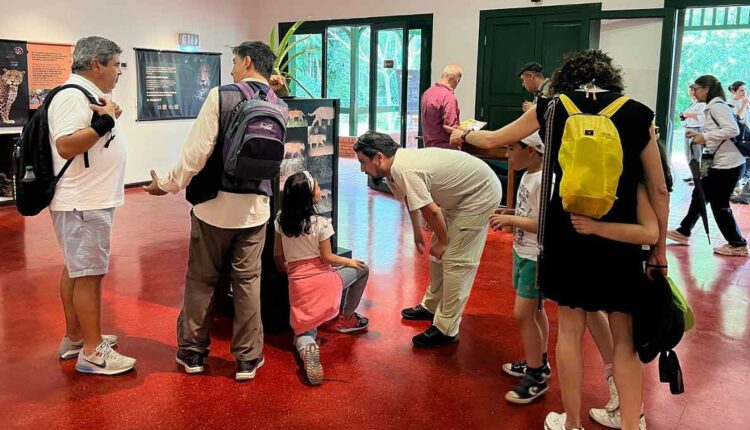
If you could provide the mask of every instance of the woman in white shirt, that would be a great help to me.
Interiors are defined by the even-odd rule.
[[[747,126],[750,126],[750,100],[747,96],[745,82],[741,81],[734,81],[728,88],[732,96],[728,103],[734,110],[735,115]],[[747,204],[750,200],[750,186],[743,182],[750,176],[750,158],[747,158],[744,176],[744,180],[739,183],[742,188],[740,195],[736,196],[737,200],[732,199],[733,202]]]
[[[692,84],[688,85],[688,93],[692,102],[684,111],[680,113],[680,118],[683,122],[683,126],[686,132],[689,131],[701,132],[705,118],[704,112],[706,107],[706,103],[697,101]],[[685,136],[685,152],[688,163],[691,159],[691,145],[692,139]],[[692,180],[692,178],[687,178],[685,182]]]
[[[748,99],[746,91],[746,84],[742,81],[736,81],[728,87],[728,88],[733,98],[727,103],[733,107],[735,114],[746,124],[750,124],[750,99]]]
[[[697,79],[693,86],[696,99],[700,102],[707,102],[705,113],[705,120],[702,132],[687,131],[686,135],[696,144],[704,145],[703,162],[710,160],[711,164],[701,181],[706,200],[710,204],[716,222],[723,236],[729,243],[713,249],[716,254],[734,256],[748,256],[747,243],[739,230],[730,207],[730,201],[735,185],[744,172],[745,166],[745,158],[730,139],[738,134],[739,130],[731,108],[727,105],[724,90],[717,78],[711,75],[704,75]],[[668,232],[667,237],[682,245],[687,245],[691,231],[700,217],[700,202],[697,189],[693,193],[689,210],[677,229]]]

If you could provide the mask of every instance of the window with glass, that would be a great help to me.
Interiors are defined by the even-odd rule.
[[[288,54],[288,65],[287,69],[294,78],[289,83],[289,94],[296,97],[305,97],[318,98],[322,97],[322,50],[323,44],[322,35],[318,34],[296,34],[291,38],[293,45]]]

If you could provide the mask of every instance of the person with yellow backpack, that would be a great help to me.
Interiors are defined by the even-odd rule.
[[[551,78],[552,92],[561,96],[539,104],[512,123],[496,131],[454,132],[450,142],[457,147],[466,142],[481,148],[495,148],[515,142],[538,130],[545,140],[545,157],[540,217],[538,271],[539,288],[545,297],[558,303],[558,338],[556,356],[565,413],[550,413],[545,420],[545,430],[582,429],[581,406],[583,372],[582,339],[586,327],[587,311],[607,311],[614,344],[614,371],[620,407],[620,428],[627,430],[644,429],[646,424],[641,419],[642,367],[634,347],[632,332],[632,314],[638,299],[637,290],[644,273],[640,246],[597,236],[577,233],[571,221],[572,214],[581,215],[607,222],[637,224],[637,186],[644,177],[649,201],[657,216],[659,236],[648,259],[648,270],[656,270],[666,274],[666,233],[669,197],[653,123],[653,111],[637,101],[623,97],[624,85],[621,69],[600,49],[568,53]],[[550,179],[553,173],[559,179],[553,186]]]

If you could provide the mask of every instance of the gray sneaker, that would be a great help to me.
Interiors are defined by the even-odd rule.
[[[320,361],[319,351],[319,347],[315,342],[307,344],[305,348],[303,361],[306,375],[311,385],[315,386],[320,385],[323,381],[323,376],[324,374],[322,365]]]
[[[95,350],[91,355],[86,355],[82,349],[78,356],[78,360],[76,366],[76,370],[81,373],[108,375],[114,375],[126,372],[134,368],[136,363],[135,359],[123,355],[114,350],[109,343],[103,341]]]
[[[58,355],[60,359],[69,359],[76,358],[83,347],[83,339],[75,342],[65,335],[61,341],[59,346]],[[109,343],[109,345],[113,347],[117,345],[118,341],[118,337],[115,335],[102,335],[102,341]]]

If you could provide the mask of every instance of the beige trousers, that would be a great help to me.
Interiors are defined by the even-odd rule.
[[[433,323],[444,335],[453,336],[458,334],[462,315],[478,269],[480,260],[486,241],[489,225],[489,218],[497,206],[493,206],[485,211],[471,214],[461,213],[447,213],[443,210],[443,216],[446,222],[449,243],[441,261],[430,257],[430,272],[431,282],[421,302],[422,306],[435,314]],[[437,243],[437,236],[433,235],[432,244]]]

